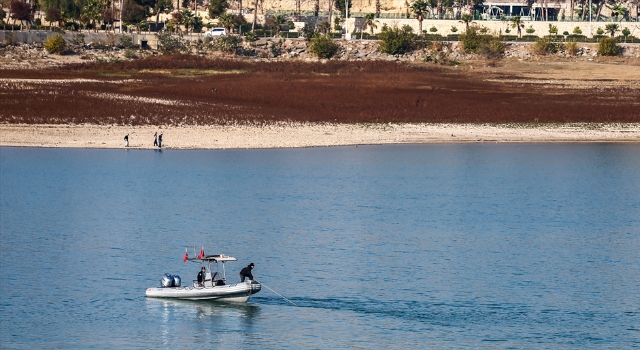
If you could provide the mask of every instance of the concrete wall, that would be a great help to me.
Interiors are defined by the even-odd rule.
[[[549,25],[555,25],[558,29],[558,35],[566,31],[572,34],[575,27],[579,27],[582,31],[582,35],[589,37],[596,35],[597,28],[602,28],[604,31],[606,25],[610,23],[618,23],[620,30],[627,27],[633,36],[640,37],[640,28],[636,23],[624,22],[593,22],[590,26],[589,22],[531,21],[524,21],[525,29],[522,29],[522,34],[527,36],[526,29],[532,27],[535,31],[532,35],[541,37],[549,34]],[[428,32],[431,27],[435,27],[438,31],[434,33],[445,36],[451,34],[459,34],[465,31],[465,24],[455,20],[424,20],[422,24],[422,29]],[[502,34],[506,34],[505,29],[511,30],[510,35],[517,35],[517,30],[511,27],[510,22],[506,21],[475,21],[473,25],[479,28],[486,27],[490,33],[498,34],[501,30]],[[380,32],[384,23],[391,27],[395,25],[399,27],[406,25],[413,27],[415,33],[417,33],[419,24],[416,19],[377,19],[378,23],[374,33]],[[353,31],[355,21],[362,22],[358,19],[350,18],[348,26],[351,33]],[[455,26],[459,30],[455,33],[450,30]],[[616,35],[621,35],[619,31]]]

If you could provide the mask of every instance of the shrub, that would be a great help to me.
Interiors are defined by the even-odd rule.
[[[136,51],[130,48],[127,48],[124,53],[124,57],[128,59],[134,59],[138,58]]]
[[[158,45],[159,51],[164,54],[171,53],[176,53],[183,52],[187,50],[184,40],[181,38],[174,36],[167,32],[160,32],[156,34]]]
[[[558,52],[559,48],[559,44],[555,43],[550,37],[539,38],[531,47],[532,54],[540,55],[553,54]]]
[[[574,35],[569,35],[567,36],[567,40],[578,41],[586,41],[586,36],[577,34],[572,34]]]
[[[381,41],[379,47],[381,52],[394,55],[399,54],[403,54],[414,50],[415,48],[416,35],[412,32],[412,28],[408,26],[403,26],[401,29],[396,26],[392,28],[385,25],[382,30],[378,35]]]
[[[531,25],[530,27],[526,29],[526,33],[531,34],[533,34],[535,31]]]
[[[450,30],[452,33],[456,33],[458,31],[457,27],[453,26],[452,26]]]
[[[310,41],[315,37],[316,32],[313,26],[312,26],[305,24],[304,28],[302,30],[302,35],[308,43]]]
[[[121,35],[119,39],[120,43],[120,47],[127,49],[130,49],[135,47],[135,45],[133,43],[132,36],[125,35]]]
[[[331,58],[336,53],[338,49],[338,45],[331,39],[324,35],[316,35],[311,39],[309,48],[312,53],[316,56],[320,58]]]
[[[534,35],[523,35],[521,38],[521,40],[526,41],[535,41],[539,39],[539,37]]]
[[[581,31],[580,27],[576,26],[573,30],[573,34],[577,35],[581,35],[582,33],[582,29]]]
[[[225,36],[221,36],[211,41],[209,45],[214,51],[218,51],[230,53],[235,53],[238,48],[242,43],[243,40],[242,37],[234,35],[229,35]]]
[[[62,55],[64,52],[66,48],[66,43],[62,35],[58,34],[51,37],[44,41],[43,44],[44,48],[51,54],[58,54]]]
[[[246,41],[252,45],[253,45],[254,42],[257,41],[257,37],[255,33],[253,32],[248,32],[244,37],[245,41]],[[208,36],[204,38],[211,38]]]
[[[604,56],[617,56],[620,52],[620,47],[617,43],[615,39],[616,38],[603,38],[599,40],[598,47],[598,54]]]
[[[433,33],[434,33],[438,31],[438,29],[434,26],[433,26],[428,30]]]
[[[562,34],[565,36],[569,36],[571,34],[567,31],[564,31]]]
[[[477,53],[487,58],[495,58],[501,56],[504,52],[504,46],[499,37],[495,37],[491,35],[484,35],[478,34],[478,31],[474,28],[469,28],[466,32],[460,35],[460,41],[462,42],[463,50],[467,53]]]
[[[579,50],[579,49],[578,45],[576,41],[567,41],[567,42],[565,45],[565,52],[572,56],[578,55],[577,54]]]
[[[603,35],[604,34],[604,30],[602,28],[598,28],[596,32],[598,36],[599,35]]]
[[[447,42],[435,41],[427,48],[427,52],[425,57],[425,61],[443,65],[454,65],[458,63],[450,58],[451,48],[452,44]]]
[[[496,37],[491,36],[491,38],[487,42],[480,46],[478,53],[479,54],[486,58],[498,58],[503,55],[505,50],[504,45],[500,39]]]

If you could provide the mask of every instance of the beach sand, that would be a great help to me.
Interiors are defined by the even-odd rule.
[[[0,125],[0,146],[80,148],[124,148],[124,135],[129,134],[129,149],[153,149],[154,132],[163,133],[163,149],[231,149],[254,148],[290,148],[380,144],[466,143],[475,142],[640,142],[640,123],[614,124],[516,124],[494,125],[460,124],[283,124],[264,126],[189,126],[180,127],[77,125],[42,125],[8,124]]]

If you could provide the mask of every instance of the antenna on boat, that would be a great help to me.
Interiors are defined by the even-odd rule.
[[[260,283],[260,284],[268,289],[274,293],[279,296],[293,305],[297,307],[298,305],[293,302],[280,294],[269,287],[263,283],[259,281],[255,280],[256,282]]]

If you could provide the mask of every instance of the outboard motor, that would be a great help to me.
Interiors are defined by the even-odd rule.
[[[175,287],[180,287],[181,285],[181,280],[180,276],[176,275],[174,275],[173,278],[173,282],[172,286]]]
[[[161,286],[165,288],[170,287],[172,286],[174,278],[173,277],[173,276],[167,273],[165,273],[161,281]]]

